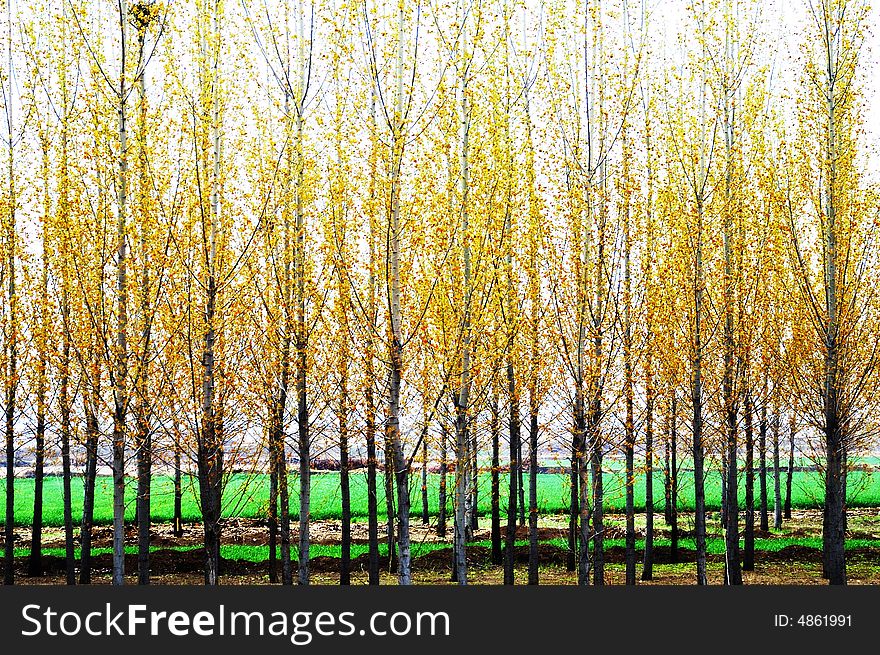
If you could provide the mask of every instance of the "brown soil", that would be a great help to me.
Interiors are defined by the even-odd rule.
[[[268,529],[265,520],[236,518],[225,521],[222,537],[223,544],[250,545],[268,545]],[[202,528],[200,523],[188,523],[183,525],[183,536],[175,537],[171,524],[156,524],[151,527],[150,540],[152,547],[193,546],[202,546]],[[312,521],[309,532],[311,543],[315,545],[332,545],[341,543],[341,521]],[[450,541],[452,530],[450,526],[444,539],[437,535],[435,526],[413,522],[410,529],[412,543],[440,543]],[[43,529],[42,545],[46,548],[63,548],[65,544],[63,528],[52,527]],[[92,543],[93,548],[112,547],[112,526],[93,526]],[[367,544],[369,540],[367,523],[353,522],[351,528],[353,544]],[[542,541],[567,537],[566,529],[554,527],[539,527],[538,538]],[[31,534],[30,527],[18,527],[14,529],[16,548],[29,548]],[[137,533],[134,525],[126,525],[126,545],[137,545]],[[489,528],[474,530],[474,540],[488,540],[491,536]],[[606,533],[611,538],[623,537],[623,532],[615,526],[610,526]],[[520,526],[517,530],[517,540],[528,539],[528,527]],[[295,522],[291,526],[291,541],[295,542],[298,537],[298,528]],[[385,523],[379,523],[379,535],[385,535]],[[0,534],[0,548],[5,542]],[[74,537],[78,539],[78,525]]]
[[[784,560],[759,557],[754,571],[744,571],[744,583],[751,585],[821,585],[828,583],[821,577],[821,561]],[[180,558],[180,552],[159,551],[151,560],[154,565],[150,583],[161,585],[203,585],[201,561]],[[442,585],[451,583],[449,564],[452,553],[446,551],[413,560],[413,582],[417,585]],[[267,565],[233,561],[223,561],[221,585],[268,585]],[[677,564],[655,564],[653,581],[639,581],[639,585],[693,585],[696,575],[691,551],[687,561]],[[876,565],[880,552],[872,552],[870,560],[851,558],[848,563],[848,584],[880,584],[880,574]],[[46,558],[51,567],[43,577],[27,578],[25,562],[18,562],[17,583],[31,585],[64,585],[63,560]],[[501,585],[503,581],[503,568],[479,559],[468,564],[469,584]],[[312,560],[311,584],[338,585],[338,559],[319,557]],[[540,584],[572,585],[577,583],[577,573],[568,571],[562,564],[542,564],[539,569]],[[359,557],[353,561],[351,585],[367,585],[366,557]],[[604,582],[610,585],[624,585],[624,568],[621,564],[607,563]],[[723,583],[723,563],[711,558],[707,565],[708,583],[715,585]],[[107,557],[94,572],[92,583],[102,585],[110,584],[110,563]],[[388,570],[387,561],[381,561],[381,584],[397,584],[396,575]],[[528,576],[526,566],[518,564],[516,571],[516,584],[525,584]],[[136,563],[134,558],[127,558],[127,572],[135,571]],[[136,574],[126,576],[126,584],[137,584]]]
[[[268,544],[268,532],[265,519],[228,519],[224,524],[222,540],[224,544],[263,545]],[[198,546],[202,544],[202,529],[200,523],[186,523],[182,537],[174,536],[171,524],[155,524],[151,530],[151,545],[155,547]],[[880,508],[852,508],[847,510],[849,539],[880,539]],[[793,510],[791,519],[784,520],[784,533],[788,538],[821,537],[821,510]],[[341,540],[341,521],[311,521],[310,532],[311,543],[319,545],[339,544]],[[567,516],[541,516],[538,534],[539,541],[567,538]],[[437,537],[435,524],[425,525],[414,519],[410,528],[412,543],[432,543],[449,542],[452,530],[451,524],[445,538]],[[605,539],[625,538],[625,532],[623,515],[606,514]],[[95,548],[112,546],[112,526],[102,525],[93,527],[92,543]],[[43,547],[64,547],[64,535],[62,527],[43,528]],[[352,522],[352,543],[368,544],[367,522]],[[680,516],[679,538],[693,537],[692,514],[684,513]],[[22,526],[15,529],[16,547],[28,547],[30,540],[30,527]],[[655,539],[668,539],[671,535],[660,514],[655,517]],[[474,530],[474,541],[491,539],[488,517],[481,517],[481,529]],[[126,544],[136,545],[137,536],[134,525],[127,525]],[[640,514],[636,516],[636,532],[638,539],[644,536],[644,516]],[[718,512],[710,514],[708,529],[718,531]],[[517,540],[528,539],[528,528],[520,525],[517,529]],[[771,537],[779,533],[762,531],[756,528],[755,537]],[[291,540],[296,541],[298,534],[297,523],[291,524]],[[379,523],[379,534],[385,535],[385,523]],[[0,533],[0,547],[4,541]]]
[[[174,536],[170,525],[158,524],[151,530],[151,545],[158,549],[151,553],[151,579],[156,584],[201,584],[203,580],[202,530],[200,524],[187,524],[181,537]],[[756,552],[756,571],[743,572],[747,584],[822,584],[820,551],[812,548],[791,545],[774,552]],[[694,550],[680,548],[674,563],[669,546],[654,546],[654,580],[645,584],[694,584]],[[450,578],[452,551],[448,546],[413,559],[414,584],[447,584]],[[575,584],[578,575],[566,569],[568,551],[554,545],[542,544],[538,547],[541,584]],[[880,584],[880,548],[859,548],[847,551],[848,579],[851,583]],[[265,545],[269,541],[265,520],[236,519],[225,522],[222,539],[224,544]],[[268,584],[268,563],[224,559],[220,565],[223,584]],[[479,584],[502,584],[503,567],[492,564],[490,548],[472,545],[467,551],[469,582]],[[781,533],[756,531],[756,536],[814,537],[821,534],[821,514],[816,510],[795,510]],[[62,557],[44,556],[45,576],[27,578],[27,558],[16,558],[16,579],[22,584],[64,584],[65,561]],[[854,508],[848,512],[849,538],[880,538],[880,512],[876,509]],[[339,559],[319,555],[310,561],[311,580],[316,584],[338,584]],[[309,528],[313,544],[340,544],[341,525],[340,521],[315,521]],[[610,584],[623,583],[625,550],[621,545],[605,549],[606,581]],[[540,541],[567,538],[567,518],[563,516],[541,516]],[[412,542],[450,543],[451,525],[445,540],[438,537],[434,526],[415,521],[411,527]],[[111,555],[93,556],[93,579],[96,584],[109,584],[112,565]],[[363,554],[351,560],[352,584],[367,583],[368,556]],[[707,556],[709,583],[722,582],[724,562],[723,555]],[[606,515],[606,538],[623,538],[623,515]],[[526,582],[529,546],[516,546],[517,580]],[[112,546],[112,527],[96,526],[93,533],[93,546],[97,548]],[[43,547],[64,547],[63,529],[47,528],[43,534]],[[352,524],[353,543],[367,543],[367,524],[359,522]],[[379,558],[383,584],[393,584],[397,581],[386,558]],[[29,547],[30,531],[25,527],[15,529],[16,547]],[[474,540],[488,540],[490,536],[487,519],[474,534]],[[660,515],[655,533],[657,538],[668,538],[670,534]],[[688,537],[692,516],[681,516],[681,538]],[[131,574],[137,571],[136,555],[126,555],[126,571]],[[126,545],[136,545],[137,534],[131,525],[126,534]],[[517,529],[517,540],[528,539],[528,528]],[[171,550],[173,546],[193,546],[191,551]],[[710,517],[709,529],[717,528],[717,517]],[[291,541],[295,543],[297,532],[295,523],[291,529]],[[643,526],[637,516],[637,532],[642,532]],[[130,575],[129,581],[136,584],[136,576]],[[380,523],[380,535],[384,535],[384,525]],[[639,550],[639,572],[642,554]]]
[[[776,552],[756,552],[756,571],[744,573],[746,582],[752,584],[821,584],[821,554],[817,550],[800,546],[788,546]],[[152,581],[157,584],[200,584],[202,580],[203,560],[201,550],[183,551],[161,549],[151,553]],[[695,554],[693,550],[679,549],[677,562],[672,564],[670,548],[664,546],[655,548],[655,579],[648,584],[693,584]],[[445,584],[449,579],[452,554],[450,547],[413,558],[414,581],[418,584]],[[539,562],[543,584],[575,584],[577,574],[566,570],[567,551],[555,546],[543,544],[539,547]],[[860,548],[848,552],[850,583],[880,584],[880,549]],[[267,563],[224,559],[221,563],[221,575],[224,584],[265,584],[268,580]],[[491,550],[477,545],[468,549],[467,556],[470,581],[479,584],[501,584],[503,567],[491,564]],[[55,556],[44,556],[45,575],[37,578],[27,578],[27,558],[18,558],[16,576],[22,584],[64,584],[65,559]],[[310,569],[315,584],[338,584],[339,559],[320,555],[311,560]],[[606,578],[609,585],[622,582],[625,549],[616,546],[605,550]],[[93,578],[96,584],[109,583],[112,563],[109,553],[93,557]],[[366,553],[352,559],[353,584],[365,584],[368,561]],[[518,576],[525,579],[528,560],[528,546],[517,546],[516,553]],[[723,571],[723,556],[710,554],[707,559],[711,582],[714,576],[720,579]],[[384,583],[395,583],[386,557],[381,557],[380,562]],[[137,561],[136,555],[126,555],[126,571],[136,571]]]

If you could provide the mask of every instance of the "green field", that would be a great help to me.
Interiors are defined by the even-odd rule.
[[[774,538],[755,538],[755,550],[762,552],[776,552],[790,546],[800,546],[822,551],[822,538],[800,538],[772,537]],[[263,562],[268,559],[268,546],[232,544],[223,544],[221,548],[221,556],[228,559]],[[449,543],[425,542],[412,542],[412,556],[416,557],[438,550],[450,548]],[[321,556],[341,558],[341,545],[314,545],[310,545],[310,558]],[[846,542],[846,550],[865,548],[880,548],[880,540],[866,539],[851,539]],[[710,536],[707,540],[707,553],[721,555],[725,552],[724,538]],[[351,547],[351,558],[357,557],[368,552],[368,544],[353,543]],[[154,547],[150,550],[170,550],[181,551],[202,550],[201,546],[164,546],[160,548]],[[625,539],[605,539],[605,548],[625,548]],[[43,548],[42,553],[49,556],[65,557],[65,548]],[[696,550],[693,538],[684,538],[679,541],[679,548],[686,550]],[[542,543],[564,549],[569,548],[566,540],[554,539]],[[31,551],[27,548],[15,548],[15,557],[27,557]],[[671,542],[667,539],[654,539],[654,547],[669,547]],[[468,546],[490,548],[492,543],[488,541],[469,542]],[[112,548],[93,548],[91,553],[95,556],[112,552]],[[387,556],[387,543],[381,541],[379,545],[380,556]],[[138,553],[137,546],[126,546],[126,553],[133,555]],[[637,550],[641,552],[644,548],[644,540],[640,539],[636,543]],[[528,541],[517,541],[517,546],[527,546]],[[80,558],[80,550],[76,548],[75,557]],[[295,546],[292,550],[293,559],[296,559]]]
[[[261,474],[236,474],[229,477],[224,493],[224,515],[229,517],[258,518],[266,516],[269,492],[269,476]],[[339,475],[335,472],[315,472],[311,484],[311,515],[314,520],[339,519],[341,515]],[[537,491],[539,511],[545,514],[565,513],[570,496],[568,475],[547,473],[538,475]],[[847,500],[850,507],[880,507],[880,472],[853,471],[848,476]],[[823,497],[823,480],[818,472],[796,471],[793,480],[792,506],[798,508],[821,508]],[[170,522],[173,517],[173,478],[156,476],[152,486],[152,516],[156,522]],[[47,477],[44,490],[44,525],[53,526],[63,525],[62,482],[61,477]],[[30,525],[33,517],[33,479],[16,479],[15,484],[15,524]],[[618,472],[607,472],[604,477],[606,511],[617,512],[624,511],[624,476]],[[112,519],[112,479],[103,476],[96,483],[95,523],[110,523]],[[358,470],[351,477],[352,514],[355,519],[365,519],[367,515],[366,473]],[[182,505],[184,520],[199,521],[198,492],[194,479],[184,477]],[[720,508],[720,474],[713,470],[706,480],[706,503],[709,511]],[[679,506],[683,511],[693,510],[693,483],[690,472],[681,472]],[[490,510],[490,473],[481,473],[479,483],[479,509],[486,515]],[[439,474],[429,474],[429,513],[437,515]],[[81,512],[84,486],[78,478],[73,481],[73,519],[78,522]],[[420,475],[412,476],[412,514],[421,514]],[[656,472],[654,479],[655,510],[663,511],[663,472]],[[298,478],[292,475],[290,479],[290,504],[292,518],[298,514]],[[637,476],[635,491],[637,512],[644,509],[645,475]],[[128,480],[126,492],[127,516],[133,520],[135,480]],[[378,484],[380,517],[384,508],[384,486],[380,473]],[[502,474],[502,507],[506,506],[507,476]],[[769,505],[773,503],[773,476],[768,475]],[[5,503],[5,485],[0,485],[0,507]],[[448,493],[451,497],[453,478],[448,476]],[[757,504],[759,487],[756,475],[755,494]],[[745,499],[741,489],[740,504]],[[783,473],[783,499],[785,478]]]

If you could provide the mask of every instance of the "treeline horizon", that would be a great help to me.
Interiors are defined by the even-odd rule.
[[[800,453],[824,474],[823,574],[831,584],[846,584],[847,473],[878,446],[880,194],[865,128],[869,8],[864,0],[807,0],[794,10],[769,0],[683,0],[654,7],[644,0],[465,0],[388,3],[384,0],[219,0],[86,2],[10,1],[0,23],[2,253],[0,320],[6,471],[4,582],[14,584],[15,453],[33,452],[35,475],[32,573],[39,574],[45,462],[61,455],[68,584],[89,582],[96,474],[105,461],[113,476],[113,584],[125,582],[125,495],[134,493],[138,538],[138,582],[150,584],[151,478],[160,463],[180,476],[193,466],[204,533],[205,584],[219,583],[223,496],[234,471],[244,468],[270,474],[267,526],[272,582],[308,584],[312,463],[338,459],[342,526],[341,584],[350,584],[351,471],[355,458],[367,461],[370,585],[379,583],[379,542],[386,541],[401,585],[411,584],[410,489],[428,474],[421,462],[439,462],[441,508],[449,498],[455,580],[468,583],[467,541],[476,520],[478,469],[490,460],[494,557],[514,585],[516,524],[529,523],[529,584],[539,584],[536,482],[542,448],[564,453],[569,471],[569,565],[583,585],[604,583],[603,465],[618,457],[625,467],[626,584],[652,579],[654,470],[662,466],[672,527],[680,462],[692,461],[696,584],[706,584],[706,478],[721,470],[726,584],[739,585],[751,566],[756,515],[767,529],[768,470],[773,469],[774,525],[783,524],[780,473]],[[70,504],[75,455],[84,454],[84,514],[76,526]],[[636,553],[635,476],[645,477],[645,552]],[[291,518],[290,469],[296,470],[298,510]]]

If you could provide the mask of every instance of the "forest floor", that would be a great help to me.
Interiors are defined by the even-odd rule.
[[[755,570],[744,572],[745,584],[825,584],[821,574],[821,512],[817,510],[794,510],[781,530],[755,531]],[[171,525],[156,523],[151,534],[151,580],[156,584],[201,584],[203,580],[202,532],[200,524],[188,523],[181,537],[174,537]],[[222,584],[268,584],[268,532],[264,521],[252,519],[229,520],[223,530]],[[847,555],[848,582],[852,584],[880,584],[880,508],[854,508],[848,511]],[[680,515],[680,540],[677,561],[671,561],[670,530],[661,513],[655,516],[654,579],[640,584],[694,584],[696,575],[693,539],[693,514]],[[413,580],[415,584],[450,584],[451,525],[444,540],[436,535],[436,524],[423,525],[418,517],[413,517],[411,532],[413,547]],[[552,515],[539,517],[539,574],[541,584],[576,584],[577,572],[567,570],[567,516]],[[45,576],[27,577],[27,555],[30,544],[30,530],[25,527],[15,529],[17,578],[20,584],[64,584],[63,529],[45,528],[42,539]],[[310,567],[312,584],[339,584],[340,521],[313,521],[309,529],[313,546]],[[503,567],[491,563],[489,517],[482,517],[467,551],[470,584],[502,584]],[[605,538],[605,583],[624,584],[624,515],[607,514]],[[110,582],[112,526],[94,526],[93,583],[102,584]],[[708,514],[708,577],[711,584],[722,583],[724,564],[723,542],[718,512]],[[352,526],[352,584],[367,584],[367,523],[355,522]],[[517,528],[517,583],[527,582],[528,528]],[[136,583],[136,531],[131,525],[126,541],[126,570],[132,583]],[[641,577],[644,529],[644,514],[637,515],[638,573]],[[396,575],[390,571],[383,542],[381,584],[396,584]],[[295,565],[297,531],[295,521],[290,530]],[[385,535],[385,525],[380,523],[380,539]]]

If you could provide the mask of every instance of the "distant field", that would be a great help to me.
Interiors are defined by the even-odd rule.
[[[258,519],[266,516],[269,492],[269,476],[261,474],[236,474],[229,477],[224,494],[224,515]],[[312,477],[311,516],[315,519],[337,519],[341,516],[339,475],[335,472],[315,472]],[[537,492],[539,511],[546,514],[566,512],[570,496],[568,475],[547,473],[538,476]],[[847,501],[851,507],[880,507],[880,472],[853,471],[849,474]],[[812,471],[794,471],[792,503],[795,508],[820,508],[823,498],[823,481],[819,473]],[[173,518],[173,478],[156,476],[152,486],[152,516],[156,522],[167,522]],[[52,526],[63,524],[61,477],[50,477],[45,479],[44,498],[44,524]],[[33,516],[33,479],[16,479],[15,484],[15,523],[22,525],[31,524]],[[624,509],[624,477],[620,472],[605,473],[605,509],[621,513]],[[112,519],[112,480],[107,476],[97,480],[95,519],[96,523],[110,523]],[[356,471],[351,476],[353,518],[364,519],[367,515],[366,471]],[[185,520],[199,520],[198,492],[195,480],[185,476],[182,509]],[[720,506],[720,474],[713,470],[706,480],[706,501],[708,510],[717,510]],[[685,511],[693,509],[693,482],[691,472],[681,472],[679,507]],[[482,514],[490,511],[490,473],[482,473],[479,479],[479,507]],[[434,516],[438,511],[439,474],[429,474],[429,511]],[[79,520],[82,507],[83,487],[79,478],[73,481],[73,508],[75,521]],[[662,471],[654,475],[654,500],[656,510],[662,511],[664,499]],[[420,475],[412,477],[412,514],[421,514]],[[645,476],[640,474],[635,481],[636,511],[644,510]],[[292,518],[298,515],[298,478],[290,475],[290,504]],[[126,494],[127,516],[133,520],[135,480],[128,480]],[[384,486],[380,472],[378,486],[380,516],[384,508]],[[506,507],[507,475],[502,475],[502,507]],[[773,475],[768,475],[769,505],[773,503]],[[5,502],[5,486],[0,491],[0,509]],[[453,478],[450,474],[447,488],[451,497]],[[740,504],[744,498],[744,481],[741,480]],[[757,504],[759,487],[756,475],[755,494]],[[0,526],[4,519],[0,510]],[[783,499],[785,478],[783,473]]]

